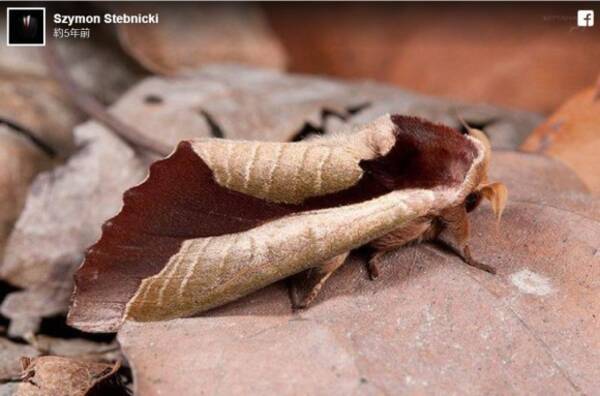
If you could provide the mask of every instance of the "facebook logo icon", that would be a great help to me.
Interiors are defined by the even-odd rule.
[[[594,11],[592,10],[578,10],[577,19],[579,28],[580,27],[590,27],[594,26]]]

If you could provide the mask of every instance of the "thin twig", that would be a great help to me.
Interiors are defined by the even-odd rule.
[[[64,64],[61,60],[51,40],[50,39],[45,48],[44,54],[46,63],[52,75],[68,95],[73,103],[85,114],[99,122],[111,130],[120,137],[128,144],[134,148],[146,150],[164,156],[168,155],[172,150],[170,146],[161,142],[149,138],[133,127],[123,122],[108,112],[103,105],[96,98],[82,90],[72,77],[69,74]]]

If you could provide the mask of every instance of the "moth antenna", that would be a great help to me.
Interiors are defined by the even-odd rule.
[[[469,134],[472,129],[464,119],[462,116],[457,113],[456,116],[459,121],[464,128],[466,134]]]
[[[495,182],[483,186],[480,190],[483,197],[490,201],[493,211],[496,217],[497,225],[499,224],[507,201],[508,196],[508,192],[507,188],[504,184],[499,182]]]

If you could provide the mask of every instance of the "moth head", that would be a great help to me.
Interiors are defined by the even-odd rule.
[[[488,180],[488,174],[489,164],[491,160],[491,145],[489,140],[484,132],[480,130],[472,128],[467,128],[469,136],[482,143],[484,150],[482,161],[478,169],[477,180],[472,192],[467,195],[464,204],[468,213],[477,208],[483,199],[487,199],[490,203],[497,220],[499,222],[506,204],[508,196],[508,191],[505,185],[500,182],[494,182],[490,183]]]

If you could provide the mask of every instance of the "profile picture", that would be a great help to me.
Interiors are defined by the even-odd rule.
[[[45,8],[38,7],[34,8],[9,8],[7,10],[7,46],[45,46]]]

